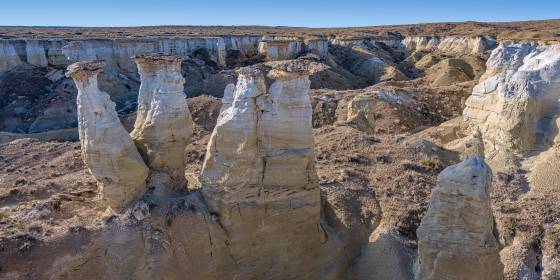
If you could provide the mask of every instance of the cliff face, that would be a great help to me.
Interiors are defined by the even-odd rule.
[[[241,59],[245,59],[249,58],[254,57],[258,54],[258,45],[262,38],[261,36],[225,36],[224,39],[227,53],[237,52],[241,55]]]
[[[0,73],[3,72],[7,71],[13,68],[19,64],[21,63],[21,61],[14,48],[13,45],[6,41],[0,41]]]
[[[474,37],[457,37],[451,36],[449,37],[406,37],[402,42],[406,48],[413,51],[430,50],[436,49],[441,51],[454,53],[473,54],[481,54],[496,47],[496,40],[489,37],[480,36]]]
[[[26,46],[26,52],[27,62],[30,64],[37,66],[43,67],[47,67],[48,65],[48,61],[45,50],[44,49],[40,44],[40,42],[35,40],[28,40],[30,41],[26,41],[25,48]]]
[[[210,59],[214,61],[219,65],[226,66],[226,46],[223,38],[210,38],[161,39],[153,40],[146,39],[130,40],[97,40],[77,41],[71,42],[63,48],[63,52],[69,60],[74,61],[93,59],[99,59],[107,61],[113,69],[125,74],[130,77],[135,77],[137,72],[136,66],[130,57],[135,55],[158,52],[163,52],[173,54],[185,58],[200,49],[206,50]]]
[[[274,38],[265,38],[259,42],[259,54],[263,55],[268,61],[275,61],[280,60],[293,59],[302,53],[304,49],[304,45],[302,40],[298,38],[290,38],[276,37]]]
[[[400,49],[407,48],[412,51],[437,49],[457,53],[482,53],[495,47],[495,40],[488,37],[408,37],[402,39],[372,39],[316,38],[303,39],[296,37],[223,36],[217,37],[155,38],[151,39],[82,39],[24,40],[0,40],[0,73],[7,71],[24,62],[39,66],[65,67],[75,61],[96,59],[106,61],[108,71],[117,71],[132,78],[137,77],[136,66],[130,57],[136,55],[157,52],[164,52],[180,56],[185,58],[202,49],[206,51],[209,59],[221,66],[226,66],[229,59],[247,59],[261,54],[269,60],[293,59],[303,52],[313,50],[323,57],[327,57],[329,44],[347,47],[357,46],[364,48],[381,43],[391,48]]]
[[[59,67],[64,67],[75,61],[88,60],[104,60],[107,64],[107,70],[117,71],[131,77],[137,77],[136,66],[131,58],[134,55],[157,52],[164,52],[178,55],[184,58],[201,49],[206,50],[210,59],[219,65],[226,66],[226,39],[221,37],[197,37],[193,38],[172,38],[150,39],[119,39],[111,40],[105,39],[69,40],[0,40],[0,72],[4,72],[23,62],[44,67],[48,66]],[[246,40],[228,37],[227,41],[232,49],[238,49],[251,55],[251,46],[257,46],[250,38]]]
[[[527,44],[507,44],[503,43],[493,51],[487,63],[487,70],[480,82],[474,89],[472,95],[466,100],[466,107],[463,114],[465,120],[471,127],[480,129],[487,153],[487,157],[491,158],[504,153],[512,153],[517,154],[533,148],[544,147],[552,143],[555,129],[553,120],[558,113],[558,99],[560,95],[560,47],[556,45],[546,46]]]

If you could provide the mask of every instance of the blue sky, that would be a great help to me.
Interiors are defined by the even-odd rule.
[[[431,22],[460,21],[472,20],[477,21],[511,21],[560,18],[560,0],[431,0],[386,0],[382,1],[332,0],[269,0],[229,1],[217,0],[213,1],[203,0],[73,0],[2,0],[0,4],[0,25],[65,26],[127,26],[150,25],[254,25],[324,27],[363,26]]]

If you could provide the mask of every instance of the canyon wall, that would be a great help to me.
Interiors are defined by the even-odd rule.
[[[130,77],[137,77],[136,67],[131,57],[135,55],[156,52],[165,52],[183,57],[190,56],[202,49],[206,51],[209,59],[221,66],[226,66],[228,62],[228,53],[237,52],[245,59],[261,55],[270,60],[292,59],[304,52],[316,51],[322,57],[327,57],[329,45],[349,47],[355,46],[366,48],[380,44],[396,49],[408,49],[412,51],[438,49],[444,51],[468,53],[482,53],[495,47],[495,40],[488,37],[431,37],[377,38],[349,39],[341,38],[312,38],[257,36],[223,36],[219,37],[140,38],[136,39],[63,39],[41,40],[0,40],[0,73],[7,71],[24,62],[41,67],[49,66],[61,68],[66,66],[75,61],[96,59],[103,60],[107,63],[107,70],[115,70]]]
[[[558,100],[560,96],[560,48],[557,44],[548,46],[524,43],[514,44],[507,44],[503,43],[493,51],[487,63],[487,70],[467,100],[463,115],[465,120],[471,128],[480,130],[485,144],[486,156],[490,159],[496,157],[501,158],[506,154],[519,154],[534,149],[542,148],[551,145],[557,132],[554,120],[559,112]]]
[[[136,66],[131,58],[134,55],[157,52],[165,52],[183,57],[190,56],[195,52],[202,49],[206,50],[210,59],[219,65],[226,66],[226,41],[232,49],[238,49],[248,54],[255,53],[250,49],[255,49],[256,43],[250,38],[245,39],[230,37],[226,38],[218,37],[195,37],[191,38],[130,39],[95,39],[73,40],[68,39],[54,40],[0,40],[0,73],[7,71],[24,62],[39,66],[65,67],[74,61],[89,60],[104,60],[107,64],[107,70],[115,70],[130,77],[137,77]]]
[[[453,53],[474,54],[481,54],[496,47],[496,40],[490,37],[485,36],[463,37],[449,36],[447,37],[406,37],[402,42],[406,48],[412,51],[432,50],[436,50]]]
[[[147,39],[125,40],[94,40],[74,41],[69,43],[63,48],[63,52],[68,59],[73,61],[97,59],[104,60],[111,64],[112,69],[116,69],[120,72],[130,77],[135,77],[137,72],[136,66],[130,57],[136,55],[157,52],[163,52],[178,55],[184,58],[192,54],[196,51],[203,49],[207,52],[211,60],[222,66],[226,66],[226,47],[224,39],[220,37],[203,37],[201,38],[187,38],[161,39],[153,40]]]
[[[14,46],[7,41],[0,41],[0,73],[3,72],[7,71],[13,68],[19,64],[21,63],[21,61],[15,50]]]

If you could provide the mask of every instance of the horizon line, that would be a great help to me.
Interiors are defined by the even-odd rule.
[[[144,25],[114,26],[75,26],[53,25],[32,25],[28,26],[24,25],[0,25],[0,28],[69,28],[73,29],[98,28],[146,28],[169,27],[197,27],[202,28],[225,27],[249,27],[272,28],[284,28],[307,29],[334,29],[357,28],[386,27],[398,26],[417,25],[442,24],[473,23],[491,24],[510,23],[538,22],[555,21],[559,21],[560,18],[550,18],[548,19],[522,20],[502,21],[477,21],[473,20],[459,21],[426,22],[395,24],[366,25],[360,26],[338,26],[312,27],[298,26],[276,25],[261,25],[257,24],[239,25],[203,25],[181,24]]]

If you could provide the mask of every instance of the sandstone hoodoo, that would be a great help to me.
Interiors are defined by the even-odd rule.
[[[203,193],[211,211],[219,214],[219,222],[233,239],[229,245],[232,257],[239,260],[239,275],[249,278],[275,278],[281,275],[283,279],[315,277],[342,277],[344,272],[344,258],[338,260],[341,248],[321,225],[319,186],[314,164],[312,125],[311,121],[312,111],[308,93],[310,84],[308,75],[326,68],[322,65],[314,62],[296,60],[270,63],[256,67],[241,68],[238,72],[239,78],[230,102],[224,104],[208,146],[208,150],[200,178]],[[272,79],[271,84],[267,84],[266,78]]]
[[[461,163],[448,167],[438,176],[437,185],[432,191],[429,208],[418,229],[418,269],[415,277],[420,280],[441,279],[478,279],[497,280],[502,279],[503,266],[500,262],[498,244],[493,234],[493,220],[489,197],[491,190],[491,170],[480,157],[468,157]]]
[[[181,75],[181,57],[160,53],[153,54],[139,55],[134,58],[137,64],[141,79],[141,83],[138,98],[137,118],[131,135],[151,170],[151,179],[152,187],[161,188],[182,188],[185,184],[185,174],[184,150],[190,139],[193,129],[192,119],[183,90],[184,79]]]
[[[136,148],[135,144],[122,125],[115,110],[115,105],[110,99],[108,94],[98,89],[97,77],[104,67],[104,63],[100,61],[87,61],[75,63],[69,66],[66,75],[73,78],[78,89],[77,102],[78,106],[79,132],[83,158],[92,174],[99,183],[103,199],[115,210],[119,210],[127,206],[142,195],[146,189],[146,178],[148,174],[148,170]]]
[[[494,23],[467,22],[339,28],[318,28],[243,26],[153,26],[113,28],[0,27],[0,279],[176,279],[475,280],[560,280],[560,108],[560,20],[545,21]]]

